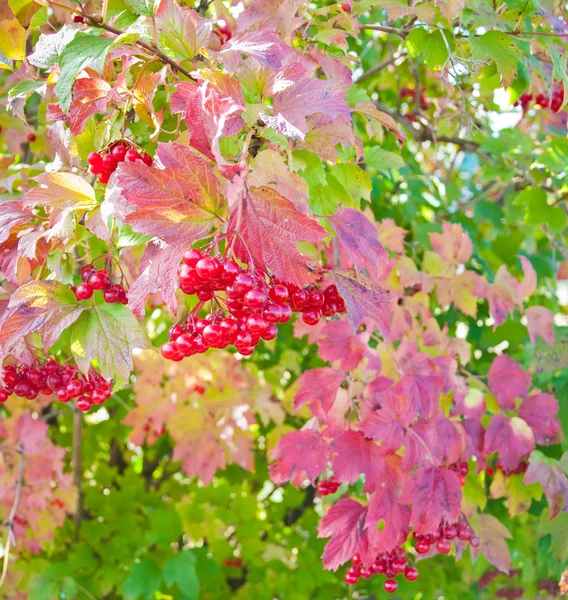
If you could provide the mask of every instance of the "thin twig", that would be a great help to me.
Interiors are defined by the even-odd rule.
[[[380,25],[374,24],[370,25],[362,24],[360,29],[366,30],[379,31],[384,33],[397,35],[403,39],[407,37],[408,33],[404,30],[399,29],[387,26]]]
[[[73,482],[77,490],[77,500],[76,509],[74,517],[75,529],[75,542],[79,539],[80,528],[82,519],[82,441],[83,415],[81,411],[75,410],[73,417],[73,432],[72,451],[73,473]]]
[[[4,558],[2,572],[0,579],[0,588],[2,587],[7,576],[9,559],[11,546],[16,546],[16,541],[13,529],[14,522],[20,499],[24,473],[25,459],[22,445],[18,443],[17,450],[19,454],[19,463],[18,478],[16,484],[14,501],[9,514],[5,522],[8,531],[6,543],[4,550]]]

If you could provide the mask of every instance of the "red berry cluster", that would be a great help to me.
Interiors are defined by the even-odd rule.
[[[410,103],[415,102],[416,98],[416,92],[414,89],[406,87],[402,87],[399,92],[399,96],[401,99],[408,98]],[[425,93],[423,89],[420,90],[419,98],[420,108],[423,110],[427,110],[429,107],[429,103],[425,97]]]
[[[496,468],[502,472],[506,476],[517,475],[522,474],[526,472],[528,468],[528,462],[524,457],[514,469],[508,469],[504,467],[501,463],[497,463]]]
[[[328,480],[322,480],[318,481],[317,486],[317,491],[321,496],[325,496],[336,493],[341,485],[341,483],[333,477]]]
[[[242,355],[250,356],[261,339],[268,341],[274,339],[278,332],[276,324],[289,321],[293,311],[301,311],[304,322],[310,325],[316,325],[322,316],[331,316],[345,310],[345,304],[333,284],[322,291],[312,284],[305,289],[276,281],[260,270],[241,268],[233,259],[213,257],[193,248],[184,253],[178,272],[180,287],[186,295],[196,295],[200,302],[184,321],[173,326],[170,330],[169,341],[161,347],[164,358],[178,362],[185,357],[204,352],[209,348],[224,348],[233,344]],[[211,301],[211,313],[205,318],[196,317],[204,302]]]
[[[414,581],[418,579],[419,573],[417,569],[409,564],[407,558],[406,553],[402,547],[398,546],[396,548],[388,552],[378,554],[375,559],[371,567],[365,567],[362,563],[360,556],[356,553],[352,559],[352,565],[348,570],[344,578],[345,582],[351,585],[355,584],[360,578],[369,579],[375,574],[381,575],[385,575],[386,579],[383,585],[385,592],[391,594],[396,592],[398,588],[398,584],[395,578],[398,575],[403,574],[408,581]]]
[[[71,365],[62,365],[50,358],[42,367],[39,363],[31,367],[24,365],[7,365],[2,368],[2,384],[0,388],[0,402],[5,402],[11,394],[33,400],[40,394],[48,396],[55,394],[56,398],[63,402],[68,402],[72,399],[76,399],[76,405],[79,410],[88,411],[93,404],[102,405],[112,394],[112,385],[99,374],[93,371],[87,375],[80,373],[76,367]]]
[[[436,550],[442,554],[448,554],[451,549],[451,540],[457,539],[469,542],[473,547],[477,548],[481,541],[476,537],[475,532],[468,524],[460,521],[453,523],[443,522],[440,525],[436,533],[424,535],[416,532],[412,534],[417,543],[415,549],[418,554],[425,554],[429,552],[431,545],[436,544]]]
[[[469,472],[469,466],[465,461],[460,463],[456,463],[449,466],[448,468],[453,471],[457,473],[461,485],[464,486],[466,483],[466,477]]]
[[[534,97],[534,104],[539,106],[544,109],[550,109],[553,113],[558,113],[562,106],[564,99],[564,90],[562,86],[554,89],[550,98],[548,94],[540,93]],[[528,110],[533,100],[533,95],[529,93],[523,93],[514,104],[514,106],[521,106],[524,113]]]
[[[128,147],[122,143],[119,143],[103,155],[97,152],[91,152],[88,156],[88,162],[90,166],[90,172],[98,176],[99,182],[106,184],[112,174],[118,166],[118,164],[126,160],[133,162],[140,160],[150,167],[154,163],[151,156],[147,154],[141,154],[132,147]]]
[[[108,269],[99,270],[92,264],[86,264],[81,269],[81,278],[84,283],[71,287],[78,300],[86,300],[91,298],[96,290],[104,291],[103,295],[105,302],[110,304],[115,303],[128,304],[126,291],[121,283],[112,284]]]

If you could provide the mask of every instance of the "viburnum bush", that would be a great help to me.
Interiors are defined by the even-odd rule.
[[[568,402],[568,248],[566,244],[567,181],[568,15],[563,4],[549,0],[336,2],[291,0],[7,0],[0,9],[0,597],[8,599],[280,599],[551,598],[568,593]]]

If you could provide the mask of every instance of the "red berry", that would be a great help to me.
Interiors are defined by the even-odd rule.
[[[112,155],[117,163],[124,161],[127,149],[124,145],[118,145],[114,147],[112,151]]]
[[[104,403],[110,396],[110,392],[96,388],[91,394],[91,400],[93,404],[100,405]]]
[[[266,341],[268,341],[272,340],[276,338],[278,334],[278,330],[277,326],[273,323],[269,323],[265,331],[261,333],[261,338]]]
[[[167,342],[162,346],[161,351],[162,355],[165,359],[172,360],[176,361],[179,356],[183,357],[177,347],[173,342]]]
[[[192,341],[193,342],[193,346],[196,353],[203,353],[207,351],[208,347],[206,343],[204,342],[203,337],[199,335],[199,336],[194,337]]]
[[[88,285],[92,287],[93,289],[98,290],[103,290],[107,289],[110,285],[110,279],[107,274],[106,276],[103,272],[99,271],[90,276],[88,281]]]
[[[99,183],[107,184],[110,178],[110,174],[108,173],[101,173],[98,178]]]
[[[323,292],[326,298],[336,299],[338,297],[338,293],[337,288],[334,284],[332,284],[325,288],[324,292]]]
[[[252,278],[246,273],[241,272],[237,276],[233,282],[232,287],[235,293],[239,296],[244,296],[248,291],[252,289],[254,283]]]
[[[261,315],[253,314],[248,317],[246,324],[246,329],[252,334],[261,334],[267,329],[268,325],[265,319]]]
[[[400,557],[396,557],[392,562],[391,567],[392,565],[392,570],[396,573],[401,573],[405,571],[407,564],[407,563],[406,559]]]
[[[113,286],[112,288],[105,290],[103,296],[106,303],[110,303],[110,304],[119,302],[120,298],[120,291],[118,290]]]
[[[102,169],[103,161],[103,160],[100,154],[96,152],[90,152],[87,158],[87,162],[92,166],[100,166]]]
[[[148,166],[152,166],[153,162],[153,160],[151,156],[145,153],[141,156],[142,161]]]
[[[344,579],[345,583],[349,584],[347,585],[352,585],[356,584],[359,578],[357,574],[356,574],[349,571],[345,574]]]
[[[398,583],[393,579],[386,579],[383,586],[386,593],[391,594],[395,593],[397,591],[398,587]]]
[[[85,23],[85,18],[81,15],[75,14],[73,17],[73,22],[76,23]]]
[[[466,526],[467,527],[463,527],[458,530],[458,538],[463,541],[470,541],[473,537],[474,536],[473,532],[470,528]]]
[[[91,399],[85,396],[82,396],[77,399],[76,404],[77,408],[82,411],[86,412],[91,408],[92,404]]]
[[[362,560],[359,554],[360,553],[357,553],[353,555],[352,560],[353,565],[358,565],[362,564]]]
[[[445,535],[446,539],[451,540],[455,539],[457,537],[458,533],[456,527],[452,525],[445,527]]]
[[[68,393],[69,398],[75,398],[81,395],[83,389],[83,385],[80,380],[74,379],[69,382],[66,387],[67,395]]]
[[[262,315],[268,323],[278,323],[282,317],[282,306],[275,304],[269,304],[263,309]]]
[[[302,314],[302,320],[308,325],[314,326],[318,324],[321,317],[321,311],[318,309],[307,309]]]
[[[223,330],[220,325],[216,324],[209,324],[204,328],[203,333],[203,338],[205,342],[211,347],[215,348],[221,346],[223,342]]]
[[[416,544],[415,549],[418,554],[426,554],[430,549],[430,544],[425,541],[421,541]]]
[[[185,356],[191,356],[194,352],[193,341],[191,336],[187,333],[182,333],[175,338],[175,344],[177,349]]]
[[[292,304],[295,309],[296,310],[300,311],[307,306],[309,299],[309,295],[307,291],[303,289],[299,289],[293,293],[291,298]]]
[[[140,154],[135,150],[131,148],[132,149],[128,149],[125,155],[126,160],[133,162],[141,158]]]
[[[252,289],[247,292],[244,297],[244,301],[245,305],[253,309],[257,309],[263,307],[267,301],[267,295],[263,291],[256,289]]]
[[[55,394],[57,399],[62,402],[67,402],[69,401],[71,397],[68,393],[66,388],[62,387],[58,389],[57,389]]]
[[[446,554],[450,552],[451,548],[451,542],[448,540],[444,539],[440,539],[436,544],[436,548],[439,553]]]
[[[269,296],[272,301],[276,304],[283,304],[287,301],[289,296],[289,292],[287,288],[283,285],[278,284],[269,289]]]
[[[50,359],[46,363],[44,367],[46,373],[49,374],[54,374],[59,372],[60,370],[60,366],[58,362],[54,360]]]
[[[478,537],[474,536],[470,538],[470,543],[474,548],[478,548],[480,545],[480,540]]]
[[[36,141],[36,135],[32,133],[29,133],[27,137],[27,141],[31,143]]]
[[[0,403],[3,403],[9,398],[10,394],[6,390],[2,389],[0,389]]]
[[[246,347],[242,347],[238,346],[238,351],[241,355],[245,356],[249,356],[253,354],[254,352],[254,346]]]
[[[280,323],[285,323],[291,319],[292,315],[292,310],[290,306],[288,305],[281,305],[281,316],[279,322]]]
[[[202,301],[208,301],[212,299],[214,295],[213,291],[208,289],[204,289],[202,290],[198,290],[196,293],[197,298]]]
[[[373,571],[369,568],[363,566],[360,571],[360,577],[364,578],[365,579],[369,579],[372,577],[373,573]]]
[[[81,268],[80,273],[83,283],[87,283],[87,282],[91,275],[92,275],[98,270],[91,264],[86,264]]]
[[[380,559],[377,560],[376,559],[372,566],[373,573],[377,574],[381,574],[385,572],[385,564],[384,560]]]
[[[189,250],[185,251],[182,257],[183,263],[190,267],[194,268],[197,264],[203,257],[202,253],[198,249],[190,248]]]
[[[238,347],[243,346],[241,347],[246,347],[251,346],[252,342],[252,338],[251,334],[247,331],[239,331],[236,335],[235,341],[235,345]]]
[[[325,301],[325,297],[322,292],[318,290],[313,290],[309,295],[309,305],[313,308],[321,308]]]
[[[419,575],[419,571],[414,567],[407,567],[405,570],[404,574],[405,578],[409,581],[414,581],[418,579]]]
[[[75,289],[75,294],[78,300],[86,300],[92,297],[94,291],[92,286],[88,284],[79,284]]]
[[[118,164],[116,158],[111,154],[107,154],[102,159],[104,171],[110,174],[114,172],[115,171]]]
[[[179,324],[176,324],[169,328],[169,338],[171,341],[175,341],[178,337],[184,333],[184,331],[183,327]]]
[[[216,277],[220,274],[221,270],[221,265],[218,259],[206,257],[199,260],[196,265],[195,269],[200,278],[205,279],[211,279]]]
[[[222,269],[221,277],[223,281],[227,283],[232,284],[235,279],[239,273],[240,269],[236,263],[232,260],[224,263]]]

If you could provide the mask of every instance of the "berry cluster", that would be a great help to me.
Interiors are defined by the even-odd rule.
[[[317,491],[321,496],[325,496],[336,493],[341,485],[341,483],[333,477],[328,480],[322,480],[318,481],[317,486]]]
[[[414,89],[406,87],[402,87],[399,93],[399,97],[402,99],[409,98],[409,103],[415,102],[416,98],[416,92]],[[421,110],[427,110],[429,107],[429,103],[425,97],[425,93],[423,89],[421,89],[419,95],[419,102]]]
[[[460,463],[456,463],[449,466],[448,468],[453,471],[457,473],[461,485],[464,486],[466,483],[466,477],[469,472],[469,466],[465,461]]]
[[[345,311],[345,304],[334,285],[328,286],[323,292],[314,285],[309,285],[306,289],[276,281],[261,270],[241,268],[233,259],[213,257],[194,248],[184,253],[178,272],[180,287],[186,295],[196,295],[200,302],[184,320],[170,328],[169,339],[161,348],[164,358],[178,362],[185,357],[204,352],[209,348],[225,348],[233,344],[242,355],[250,356],[261,339],[267,341],[274,339],[278,332],[276,324],[289,321],[294,311],[301,312],[305,324],[316,325],[323,316],[330,317],[339,312]],[[198,313],[204,302],[211,301],[211,312],[206,318],[199,318]]]
[[[480,541],[476,536],[475,532],[468,524],[460,521],[454,523],[450,523],[442,521],[436,533],[424,535],[416,532],[412,534],[417,543],[415,549],[418,554],[425,554],[429,552],[431,545],[436,544],[436,550],[442,554],[448,554],[451,549],[451,540],[457,539],[468,542],[475,548],[479,547]]]
[[[110,304],[115,303],[128,304],[127,294],[122,284],[118,283],[112,284],[111,278],[107,269],[98,270],[93,264],[86,264],[81,269],[81,278],[84,283],[71,287],[78,300],[86,300],[91,298],[96,290],[104,291],[103,295],[105,302]]]
[[[356,583],[360,578],[369,579],[375,574],[381,575],[385,575],[386,579],[383,585],[385,592],[389,594],[395,593],[398,588],[398,584],[395,578],[398,575],[403,574],[408,581],[414,581],[418,579],[419,573],[417,569],[409,564],[407,558],[406,553],[402,547],[398,546],[389,552],[379,553],[370,567],[365,567],[362,563],[360,556],[356,553],[352,559],[352,564],[345,575],[344,579],[347,584],[352,585]]]
[[[517,475],[523,474],[527,471],[528,467],[528,461],[524,458],[522,458],[517,466],[513,469],[509,469],[505,468],[502,464],[498,462],[495,467],[491,466],[487,466],[485,470],[488,476],[493,477],[498,469],[500,471],[506,476]]]
[[[136,149],[127,146],[120,142],[103,155],[97,152],[91,152],[88,156],[88,162],[90,166],[90,172],[98,176],[98,181],[104,184],[108,183],[110,177],[120,163],[126,160],[133,162],[140,160],[150,167],[153,163],[153,158],[147,154],[140,154]]]
[[[558,113],[562,106],[564,99],[564,89],[561,87],[553,90],[552,94],[550,97],[546,94],[542,93],[537,94],[534,98],[534,104],[539,106],[544,109],[550,109],[553,113]],[[514,104],[514,106],[521,106],[524,113],[530,108],[531,102],[533,102],[533,95],[529,93],[523,93]]]
[[[24,365],[7,365],[2,368],[2,384],[0,388],[0,402],[5,402],[11,394],[31,400],[35,399],[40,394],[48,396],[55,394],[56,398],[62,402],[68,402],[72,399],[76,399],[76,405],[79,410],[88,411],[93,404],[102,405],[112,394],[112,385],[99,374],[93,371],[86,375],[79,372],[77,368],[71,365],[62,365],[50,358],[42,367],[39,363],[31,367]]]

